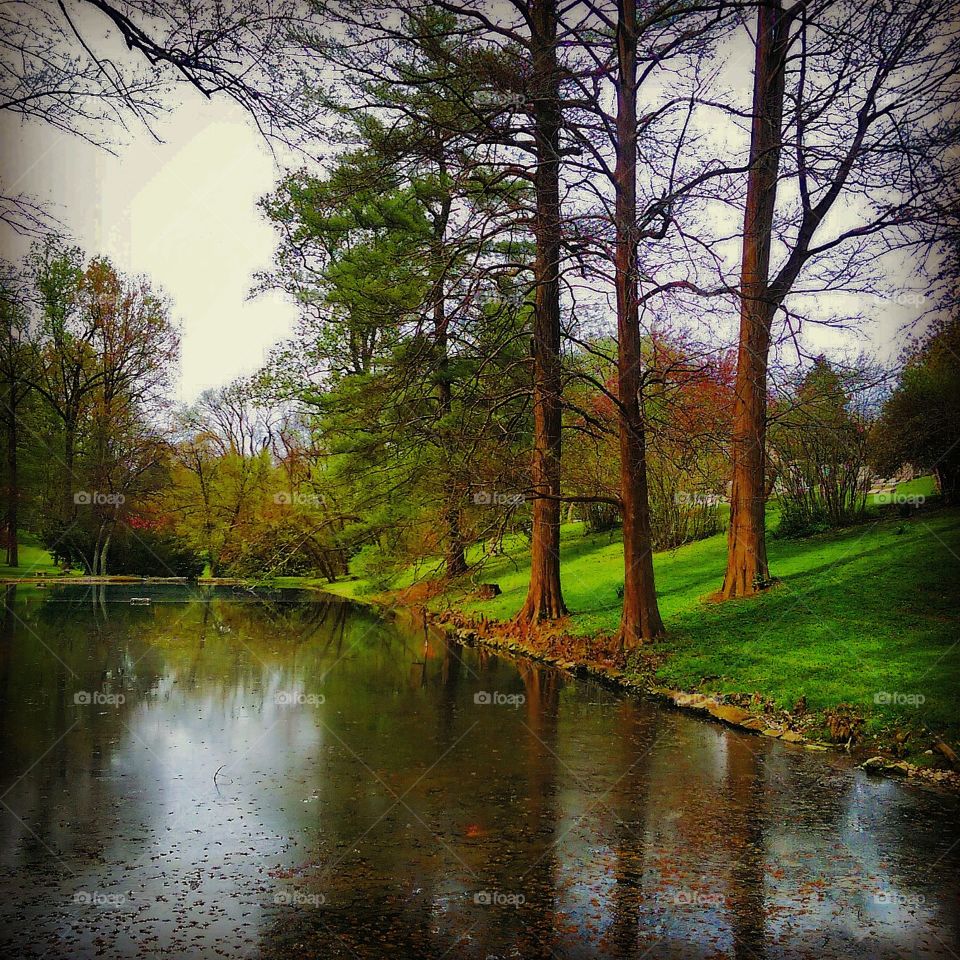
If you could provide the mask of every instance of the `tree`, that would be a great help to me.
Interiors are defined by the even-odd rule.
[[[24,403],[31,390],[28,341],[29,335],[29,323],[27,297],[22,278],[12,264],[2,263],[0,267],[0,379],[4,388],[2,415],[4,424],[6,513],[4,519],[4,536],[7,565],[15,567],[19,565],[18,542],[19,512],[21,493],[18,453],[21,442],[21,420]]]
[[[957,59],[960,54],[960,32],[952,1],[898,0],[888,4],[828,3],[798,0],[787,11],[777,0],[759,7],[750,152],[740,280],[740,338],[733,441],[733,473],[727,567],[721,595],[726,598],[752,594],[770,582],[765,543],[765,459],[768,361],[776,315],[783,310],[792,336],[805,317],[784,303],[804,276],[803,293],[841,289],[868,291],[878,282],[877,256],[886,249],[910,249],[931,241],[931,197],[938,191],[958,134],[948,115],[958,93]],[[791,187],[780,192],[788,201],[778,209],[778,184]]]
[[[40,305],[40,331],[34,342],[33,385],[59,420],[62,430],[60,465],[63,471],[59,489],[59,519],[61,526],[66,526],[75,515],[75,466],[78,437],[81,421],[92,394],[101,382],[101,373],[96,366],[93,342],[96,335],[96,317],[82,309],[83,251],[52,235],[31,248],[30,265]]]
[[[905,464],[934,473],[944,502],[951,505],[960,502],[960,319],[955,314],[934,323],[927,333],[912,344],[906,355],[899,382],[884,406],[872,443],[872,459],[880,474],[889,476]]]
[[[748,176],[742,246],[740,328],[732,442],[733,459],[727,569],[721,593],[724,597],[740,596],[754,592],[769,581],[765,534],[765,438],[767,387],[767,365],[775,306],[769,288],[769,273],[780,160],[787,57],[793,20],[806,4],[806,0],[799,0],[789,12],[784,12],[781,0],[773,0],[758,7],[753,109],[750,146],[750,170]]]
[[[562,78],[556,0],[525,0],[507,8],[484,4],[471,5],[437,0],[436,7],[455,18],[459,69],[435,78],[437,89],[467,109],[474,122],[468,134],[472,149],[483,154],[492,172],[490,183],[499,184],[505,178],[524,179],[532,185],[533,210],[524,210],[534,240],[532,368],[534,424],[530,487],[532,500],[531,578],[527,598],[517,618],[531,622],[560,617],[566,612],[560,585],[559,530],[561,499],[560,481],[561,405],[561,323],[560,300],[562,233],[560,201],[560,136],[563,123]],[[397,71],[397,55],[412,43],[426,45],[437,42],[437,19],[418,17],[419,3],[319,3],[329,36],[317,45],[328,61],[340,67],[340,82],[354,90],[360,81],[401,86],[406,82],[402,71]],[[489,95],[470,102],[463,95],[480,85]],[[343,31],[351,38],[347,44],[335,38]]]
[[[239,543],[250,529],[255,517],[272,500],[274,467],[271,456],[275,425],[274,412],[259,405],[251,382],[237,381],[221,388],[204,392],[193,406],[181,411],[174,444],[174,476],[165,504],[167,514],[174,515],[177,531],[207,557],[213,576],[219,576],[230,557],[240,553]]]
[[[111,533],[121,516],[126,499],[144,484],[152,485],[147,476],[164,458],[164,445],[149,417],[157,415],[164,406],[171,371],[179,356],[179,333],[169,320],[169,307],[144,278],[128,278],[117,272],[106,258],[94,258],[84,265],[83,251],[54,236],[33,244],[29,260],[39,311],[37,329],[29,344],[29,384],[57,421],[61,454],[56,479],[57,521],[42,532],[50,544],[69,535],[77,545],[83,542],[87,567],[97,573],[104,573]]]
[[[560,72],[557,56],[557,0],[531,0],[524,12],[530,29],[529,48],[531,75],[530,91],[535,147],[534,191],[536,207],[533,228],[536,250],[534,266],[533,392],[534,432],[531,483],[534,498],[531,549],[531,576],[527,597],[517,619],[534,622],[555,619],[566,614],[560,579],[560,482],[562,410],[560,276],[562,236],[560,190],[560,134],[562,123],[562,102],[560,92]]]
[[[623,520],[624,576],[623,605],[620,628],[620,643],[626,650],[662,634],[664,630],[657,603],[653,565],[647,476],[645,429],[641,406],[641,344],[638,301],[637,232],[637,13],[635,0],[618,0],[617,32],[616,37],[618,66],[616,135],[617,155],[615,175],[616,191],[616,281],[618,348],[618,378],[620,461],[620,492]]]
[[[865,507],[870,478],[867,469],[867,457],[870,421],[858,402],[867,391],[873,378],[867,368],[844,370],[820,356],[800,377],[794,390],[773,405],[769,436],[770,457],[775,468],[781,508],[780,534],[801,535],[827,527],[837,527],[853,522],[861,516]]]

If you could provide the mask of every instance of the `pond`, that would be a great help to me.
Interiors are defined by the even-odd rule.
[[[6,591],[0,646],[0,947],[6,957],[559,957],[955,957],[960,951],[960,803],[953,796],[868,777],[842,757],[821,755],[715,725],[524,661],[516,661],[378,618],[365,608],[304,592],[114,585]]]

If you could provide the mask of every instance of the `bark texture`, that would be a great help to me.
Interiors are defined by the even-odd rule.
[[[789,19],[784,13],[780,0],[773,0],[759,8],[758,17],[750,159],[743,234],[739,347],[734,403],[733,442],[733,465],[727,567],[721,594],[724,598],[747,596],[765,587],[770,581],[765,539],[765,447],[767,408],[767,371],[772,326],[776,305],[771,295],[769,274],[773,223],[782,140],[786,52]]]
[[[665,632],[656,600],[651,540],[651,529],[645,451],[645,427],[640,395],[642,386],[641,353],[638,300],[636,171],[637,159],[637,29],[635,0],[619,0],[617,42],[619,73],[617,104],[617,157],[615,173],[616,283],[618,330],[618,361],[620,482],[623,520],[624,568],[623,608],[620,629],[620,642],[625,650]]]
[[[536,209],[534,231],[536,246],[534,281],[536,285],[533,340],[534,410],[534,440],[531,470],[532,510],[531,577],[527,597],[517,619],[533,622],[558,618],[567,613],[561,592],[559,544],[560,535],[561,370],[560,359],[560,285],[559,270],[561,246],[559,140],[561,121],[559,78],[556,50],[556,0],[535,0],[530,5],[534,131],[537,155],[535,181]]]

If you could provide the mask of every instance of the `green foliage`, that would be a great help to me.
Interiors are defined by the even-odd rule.
[[[582,505],[578,511],[584,522],[585,531],[589,533],[597,533],[609,531],[620,527],[622,523],[619,508],[613,504],[603,503],[591,503]]]
[[[908,353],[899,383],[885,404],[872,442],[872,460],[877,470],[884,475],[892,475],[906,464],[935,473],[945,502],[956,503],[960,497],[960,316],[955,315],[934,325],[925,337],[914,343]]]
[[[168,531],[158,531],[147,529],[135,529],[122,525],[113,530],[107,555],[108,573],[112,575],[128,575],[196,578],[202,573],[204,566],[203,557],[183,539]],[[97,544],[97,532],[78,526],[69,528],[48,530],[44,539],[50,554],[58,564],[80,569],[87,573],[93,573],[92,562]]]
[[[828,531],[833,525],[825,510],[815,504],[811,506],[804,499],[794,499],[785,497],[781,501],[780,521],[773,533],[774,538],[788,539],[803,538]]]
[[[202,574],[205,564],[204,558],[185,541],[173,534],[146,530],[122,532],[111,540],[109,559],[110,572],[118,574],[132,574],[148,576],[174,576],[195,579]]]
[[[362,582],[360,589],[362,593],[367,594],[379,593],[388,590],[394,581],[397,573],[397,565],[375,544],[368,544],[360,549],[351,561],[351,570]]]
[[[335,547],[323,544],[315,534],[316,517],[299,511],[294,511],[278,516],[267,516],[249,525],[243,537],[220,555],[220,575],[244,578],[257,578],[267,576],[297,576],[318,575],[324,572],[324,552]]]
[[[859,372],[843,373],[821,357],[805,372],[795,390],[776,405],[769,434],[770,456],[777,478],[776,488],[781,502],[782,516],[777,532],[780,537],[805,536],[833,527],[840,527],[862,519],[870,477],[867,468],[869,421],[854,406],[857,382],[863,376]]]

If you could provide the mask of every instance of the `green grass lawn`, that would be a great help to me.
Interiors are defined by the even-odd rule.
[[[0,563],[0,577],[25,577],[34,576],[40,573],[50,576],[59,575],[60,571],[47,550],[28,534],[21,534],[18,542],[19,565],[15,567]]]
[[[905,521],[889,510],[855,527],[799,540],[767,539],[771,572],[780,581],[773,589],[755,598],[724,603],[709,602],[707,598],[721,587],[727,538],[722,534],[655,556],[658,599],[669,637],[652,648],[666,657],[656,676],[660,683],[688,690],[759,693],[788,709],[803,695],[812,711],[847,702],[864,711],[870,733],[894,726],[926,728],[957,739],[960,729],[960,510],[923,510]],[[585,536],[579,523],[562,527],[562,585],[571,614],[568,631],[575,634],[613,633],[618,627],[621,605],[616,592],[623,580],[621,543],[607,534]],[[483,602],[463,591],[431,600],[436,608],[452,604],[466,611],[501,620],[510,618],[523,603],[529,575],[525,543],[514,541],[505,555],[486,561],[477,580],[498,583],[503,593]],[[340,595],[363,596],[370,588],[363,580],[346,580],[332,586]],[[923,698],[921,705],[875,703],[877,693]],[[931,494],[927,479],[899,487],[898,492]],[[773,531],[778,519],[775,507],[769,511],[768,524]],[[406,586],[414,577],[410,570],[393,585]]]

